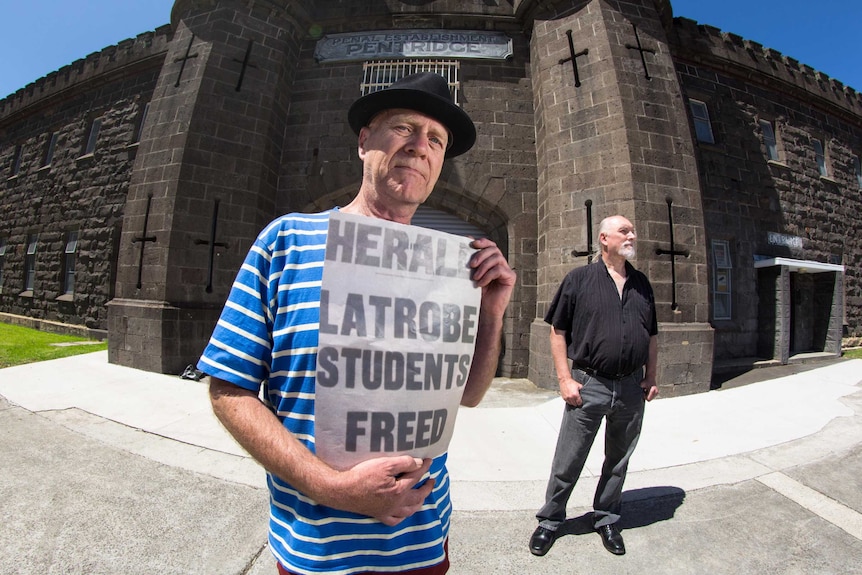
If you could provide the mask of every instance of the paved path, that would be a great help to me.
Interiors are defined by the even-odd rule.
[[[567,532],[544,558],[532,557],[526,547],[544,491],[562,408],[556,393],[537,389],[524,380],[498,380],[480,408],[460,410],[449,454],[455,512],[450,541],[453,574],[608,573],[734,574],[739,573],[862,574],[862,360],[843,360],[816,367],[758,369],[760,381],[692,396],[661,399],[648,404],[642,439],[632,460],[626,487],[623,526],[628,553],[620,558],[607,553],[586,521],[602,457],[594,451],[570,501]],[[0,370],[0,519],[0,574],[39,573],[274,574],[274,563],[266,547],[267,498],[262,471],[223,430],[211,413],[204,383],[107,364],[106,351]]]

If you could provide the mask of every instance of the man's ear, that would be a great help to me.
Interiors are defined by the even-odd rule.
[[[369,137],[370,131],[367,126],[360,129],[358,140],[358,154],[360,159],[364,159],[365,153],[366,151],[365,147],[365,143]]]

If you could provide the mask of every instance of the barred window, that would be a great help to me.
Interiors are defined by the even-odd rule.
[[[387,87],[400,78],[419,72],[435,72],[446,79],[451,93],[456,104],[460,105],[459,96],[459,78],[460,62],[455,60],[388,60],[386,61],[373,61],[365,62],[363,66],[364,71],[362,84],[360,86],[361,95],[365,95]]]

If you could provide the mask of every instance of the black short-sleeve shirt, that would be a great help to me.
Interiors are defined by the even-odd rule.
[[[567,354],[575,366],[589,368],[611,374],[630,373],[645,365],[648,358],[650,337],[658,333],[653,290],[646,276],[634,268],[629,262],[625,262],[627,278],[621,298],[603,260],[599,259],[592,264],[571,270],[560,285],[544,319],[558,330],[566,332]]]

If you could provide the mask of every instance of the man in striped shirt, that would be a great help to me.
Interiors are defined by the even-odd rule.
[[[281,574],[342,573],[410,573],[414,575],[442,574],[448,570],[447,540],[451,510],[446,455],[423,460],[407,455],[370,459],[345,470],[336,470],[316,457],[314,445],[314,407],[321,283],[330,212],[315,214],[289,214],[274,221],[258,236],[237,276],[227,303],[197,367],[210,376],[210,394],[215,414],[240,444],[266,468],[271,497],[269,541]],[[364,167],[358,196],[340,211],[408,224],[419,205],[431,194],[445,159],[467,152],[475,142],[475,128],[470,117],[453,102],[446,82],[440,75],[424,73],[405,77],[388,88],[359,98],[350,108],[347,120],[358,136],[358,151]],[[517,278],[496,244],[485,238],[472,241],[472,280],[482,291],[474,356],[461,401],[466,407],[478,404],[492,381],[500,352],[503,317]]]
[[[656,382],[657,356],[657,322],[653,291],[647,278],[627,261],[635,255],[636,229],[627,218],[619,215],[605,218],[598,227],[602,254],[595,263],[570,270],[560,286],[544,319],[550,326],[550,346],[565,408],[546,494],[546,502],[536,515],[539,523],[530,540],[530,551],[536,556],[544,556],[551,547],[566,516],[567,502],[583,468],[601,423],[605,419],[605,459],[594,499],[593,524],[607,550],[618,555],[626,553],[623,541],[616,524],[620,517],[622,491],[628,464],[640,434],[645,401],[651,401],[658,393]]]

